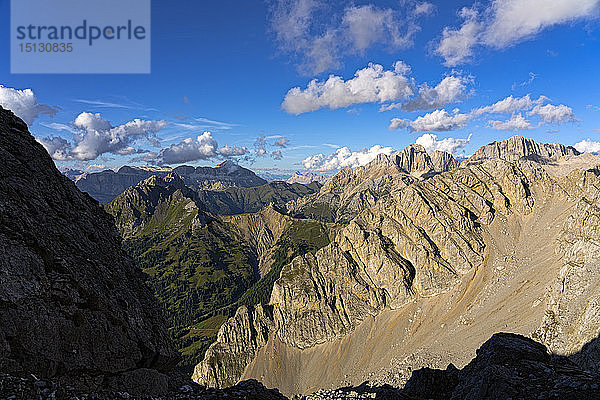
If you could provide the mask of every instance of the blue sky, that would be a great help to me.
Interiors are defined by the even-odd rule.
[[[546,142],[561,142],[588,151],[600,152],[600,35],[597,0],[556,0],[548,7],[543,0],[447,1],[365,1],[332,3],[318,0],[230,1],[210,2],[152,1],[152,73],[147,75],[53,75],[11,74],[9,62],[9,1],[0,0],[0,53],[0,104],[10,108],[27,107],[31,94],[18,91],[31,88],[37,105],[60,106],[53,117],[24,108],[21,112],[31,116],[30,130],[38,139],[60,137],[64,141],[44,142],[57,159],[57,165],[91,170],[100,165],[110,169],[124,164],[175,163],[210,166],[229,156],[249,168],[295,170],[307,167],[329,173],[342,166],[363,164],[379,152],[397,151],[416,141],[434,149],[452,150],[457,156],[468,155],[484,144],[519,134]],[[97,124],[108,121],[111,129],[122,125],[126,143],[113,148],[97,141],[77,145]],[[357,71],[368,68],[371,76],[349,83]],[[491,106],[509,96],[513,98],[492,110]],[[314,89],[306,88],[312,79],[317,79]],[[399,128],[390,130],[393,119]],[[339,77],[323,84],[332,75]]]

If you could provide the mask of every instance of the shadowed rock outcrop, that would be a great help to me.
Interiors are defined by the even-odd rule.
[[[32,373],[39,377],[90,378],[86,384],[121,387],[132,380],[144,380],[148,391],[164,389],[166,378],[158,371],[169,371],[180,358],[170,340],[162,313],[150,290],[145,286],[143,274],[121,248],[120,239],[111,218],[92,198],[78,190],[72,182],[58,171],[46,151],[29,133],[25,124],[10,112],[0,108],[0,370],[14,374]]]
[[[516,399],[553,399],[588,400],[600,398],[600,377],[597,373],[584,370],[567,358],[550,355],[544,346],[524,336],[507,333],[496,333],[477,350],[477,356],[460,371],[451,364],[444,370],[425,368],[416,370],[404,388],[400,389],[389,386],[370,386],[366,384],[355,387],[347,387],[334,390],[325,390],[303,397],[303,400],[333,400],[369,398],[407,400],[425,399],[442,400],[480,399],[485,400]]]

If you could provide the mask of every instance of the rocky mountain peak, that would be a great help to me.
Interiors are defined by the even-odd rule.
[[[522,160],[534,161],[544,163],[555,160],[562,156],[576,156],[581,154],[575,148],[557,143],[549,144],[537,142],[530,138],[526,138],[520,135],[516,135],[505,140],[491,143],[480,148],[465,162],[468,164],[477,163],[487,159],[492,159],[496,158],[511,162],[516,162]]]
[[[218,166],[214,167],[219,169],[224,170],[225,173],[230,174],[235,172],[239,170],[241,167],[237,164],[231,160],[226,160],[216,165]]]
[[[149,178],[145,180],[140,182],[137,186],[142,187],[152,187],[157,186],[161,187],[182,188],[187,188],[182,178],[178,174],[171,172],[166,175],[162,176],[158,175],[154,175]]]

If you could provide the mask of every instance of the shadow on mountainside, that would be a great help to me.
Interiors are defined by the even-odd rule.
[[[356,387],[348,387],[330,391],[323,391],[307,396],[306,400],[365,398],[411,400],[431,399],[440,400],[477,399],[570,399],[575,400],[600,399],[599,348],[600,338],[595,339],[585,345],[580,352],[569,356],[562,356],[550,354],[545,346],[529,338],[517,334],[507,333],[496,333],[478,349],[476,357],[460,371],[452,363],[444,370],[431,369],[426,367],[415,371],[403,389],[398,389],[388,385],[373,387],[365,383]]]

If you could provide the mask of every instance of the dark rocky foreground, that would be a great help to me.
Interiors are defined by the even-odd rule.
[[[39,379],[34,375],[23,377],[17,377],[0,373],[0,398],[8,400],[31,399],[49,400],[54,399],[85,400],[188,400],[195,399],[218,400],[224,399],[241,400],[280,400],[287,399],[276,390],[269,390],[255,380],[248,380],[226,389],[212,389],[197,385],[185,377],[174,378],[170,376],[168,389],[164,394],[133,395],[125,389],[118,391],[105,390],[101,389],[94,391],[79,390],[74,387],[54,379],[46,380]]]

